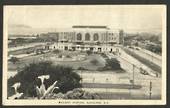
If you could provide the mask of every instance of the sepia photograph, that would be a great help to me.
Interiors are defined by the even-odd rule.
[[[3,38],[3,84],[2,92],[4,105],[165,105],[166,103],[166,5],[7,5],[3,7],[4,11],[3,18],[4,18],[3,25],[4,29]]]

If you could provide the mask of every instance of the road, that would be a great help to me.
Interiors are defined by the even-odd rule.
[[[135,73],[135,89],[131,88],[132,86],[132,85],[129,80],[132,79],[132,73],[128,72],[123,73],[119,73],[115,71],[104,71],[100,72],[96,71],[78,71],[77,73],[83,78],[82,82],[83,88],[85,91],[88,91],[92,93],[99,93],[102,97],[104,99],[149,99],[149,95],[150,81],[152,82],[152,99],[160,99],[161,95],[161,78],[154,77],[146,75],[141,74],[139,73]]]
[[[142,57],[132,51],[128,49],[124,48],[123,50],[127,53],[132,56],[138,60],[142,63],[144,64],[153,70],[158,72],[161,73],[161,67],[155,63],[160,63],[160,65],[163,63],[157,62],[158,60],[154,62],[154,63],[150,61],[147,59],[145,58],[148,56],[144,56]],[[137,51],[136,50],[136,52],[137,52]],[[138,51],[138,53],[139,53],[139,52]]]
[[[13,51],[21,50],[24,49],[33,47],[41,45],[45,45],[47,43],[32,43],[25,45],[21,46],[8,48],[8,52]]]

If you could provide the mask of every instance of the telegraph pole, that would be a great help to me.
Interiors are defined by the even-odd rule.
[[[134,64],[132,64],[133,68],[133,89],[135,84],[135,83],[134,79],[135,81],[135,76],[134,69],[134,67],[135,69]]]
[[[151,99],[152,95],[152,82],[150,80],[149,92],[149,99]]]
[[[106,83],[108,83],[108,78],[106,78]],[[106,89],[106,94],[108,91],[107,90],[107,86]]]
[[[129,97],[131,100],[131,87],[129,87]],[[129,79],[130,81],[130,78]]]
[[[82,74],[82,70],[80,70],[81,72],[81,85],[82,83],[82,79],[83,81]]]

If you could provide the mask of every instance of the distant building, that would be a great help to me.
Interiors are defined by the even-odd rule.
[[[36,36],[24,35],[9,35],[9,39],[8,37],[9,40],[14,40],[19,38],[20,39],[36,39],[37,37]]]
[[[119,32],[119,44],[124,44],[124,32],[125,31],[121,30]]]
[[[162,42],[162,35],[160,35],[162,34],[158,35],[158,41],[161,42]]]

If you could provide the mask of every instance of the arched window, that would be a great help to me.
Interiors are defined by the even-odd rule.
[[[93,36],[93,40],[96,41],[98,41],[99,37],[97,33],[96,32]]]
[[[83,34],[79,33],[77,35],[77,40],[82,40],[82,35]]]
[[[90,35],[91,34],[87,33],[85,35],[85,40],[88,41],[90,40]]]

